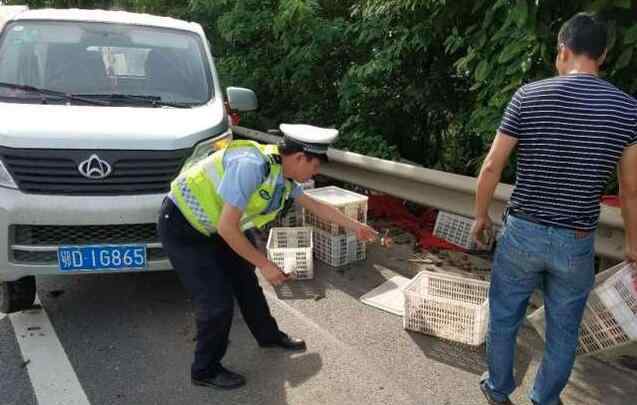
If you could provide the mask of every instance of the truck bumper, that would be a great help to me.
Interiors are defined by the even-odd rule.
[[[170,270],[171,266],[161,247],[156,230],[157,217],[164,194],[125,196],[69,196],[26,194],[14,189],[0,188],[0,281],[12,281],[29,275],[61,274],[79,274],[74,272],[60,272],[57,257],[57,248],[62,245],[134,244],[145,244],[147,249],[147,269],[142,271]],[[127,272],[107,270],[98,272],[82,272],[81,274],[98,274],[121,272]]]

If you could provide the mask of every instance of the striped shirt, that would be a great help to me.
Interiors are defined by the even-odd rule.
[[[611,84],[591,74],[572,74],[534,82],[521,87],[515,94],[506,109],[499,131],[518,139],[518,160],[515,186],[509,206],[531,216],[541,223],[574,229],[594,230],[598,223],[602,193],[626,147],[637,144],[637,101]]]

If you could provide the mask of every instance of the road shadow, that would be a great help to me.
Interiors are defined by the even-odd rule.
[[[336,289],[358,300],[362,296],[385,282],[391,277],[383,274],[372,267],[372,263],[368,261],[364,261],[339,267],[333,267],[315,260],[315,280],[321,283],[327,289]]]
[[[610,363],[591,356],[577,356],[568,384],[560,397],[565,405],[582,404],[625,405],[632,404],[637,396],[637,374],[633,371],[623,368],[616,364]],[[544,342],[536,331],[530,326],[521,328],[521,337],[518,341],[518,346],[523,346],[528,352],[533,353],[533,370],[529,374],[529,388],[533,384],[536,370],[542,358],[544,347]]]
[[[567,405],[574,404],[594,403],[606,405],[626,405],[634,403],[637,393],[637,379],[634,373],[617,368],[611,367],[594,358],[582,358],[577,360],[568,384],[562,395],[563,402]]]
[[[230,369],[240,373],[246,377],[248,383],[240,389],[231,391],[219,391],[198,387],[191,387],[187,390],[192,392],[202,400],[194,403],[250,405],[256,404],[269,405],[283,405],[288,404],[288,391],[301,387],[305,382],[312,379],[323,368],[323,360],[318,352],[306,352],[296,353],[274,348],[265,349],[258,347],[243,320],[235,317],[231,334],[231,342],[224,360],[224,365]]]
[[[482,374],[487,368],[486,355],[484,345],[473,347],[450,341],[440,339],[411,331],[407,331],[408,335],[428,359],[477,375]]]
[[[318,352],[292,353],[274,349],[263,349],[258,346],[236,307],[234,316],[228,352],[222,364],[246,376],[248,384],[240,390],[225,392],[192,386],[190,380],[190,365],[193,357],[195,329],[193,305],[174,272],[139,274],[101,275],[50,278],[39,284],[39,292],[62,344],[91,403],[127,404],[150,403],[161,405],[190,404],[239,405],[267,404],[287,404],[287,390],[300,386],[319,372],[324,365]],[[63,293],[49,294],[53,291],[63,291]]]
[[[319,280],[292,280],[273,288],[278,298],[282,300],[287,300],[310,299],[318,300],[325,297],[325,288]]]

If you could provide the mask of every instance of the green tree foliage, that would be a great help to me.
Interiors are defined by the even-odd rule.
[[[474,92],[475,101],[470,123],[484,138],[491,139],[503,109],[515,90],[524,83],[548,77],[554,74],[554,63],[557,33],[561,25],[574,14],[583,10],[601,12],[610,23],[610,40],[608,58],[602,74],[605,78],[631,94],[637,93],[637,78],[628,67],[637,60],[633,52],[637,44],[637,32],[636,7],[626,0],[552,2],[548,1],[505,0],[489,1],[483,0],[475,3],[472,14],[480,16],[476,24],[468,26],[461,37],[449,39],[447,43],[462,49],[463,55],[455,63],[458,73],[472,78],[473,83],[470,89]]]
[[[267,130],[283,122],[302,122],[341,128],[340,147],[386,158],[402,157],[431,167],[463,174],[474,174],[495,134],[504,108],[517,88],[525,83],[554,75],[554,63],[557,32],[564,21],[579,11],[600,12],[610,24],[609,50],[603,77],[634,96],[637,92],[637,75],[633,74],[637,59],[637,0],[336,0],[30,0],[31,7],[51,7],[118,8],[174,16],[199,22],[207,31],[224,85],[236,85],[254,89],[260,98],[261,110],[246,119],[245,124]]]
[[[611,35],[604,77],[633,95],[637,90],[637,77],[629,72],[637,60],[637,2],[628,0],[576,0],[565,2],[538,0],[368,0],[364,1],[278,0],[191,0],[195,20],[205,21],[208,32],[215,32],[221,71],[227,82],[256,89],[263,107],[253,124],[267,129],[283,121],[304,121],[322,125],[334,125],[341,128],[340,147],[383,157],[401,157],[432,167],[459,173],[474,174],[495,133],[503,111],[515,90],[524,83],[553,75],[557,32],[564,21],[579,11],[598,11],[609,21]]]
[[[251,88],[257,91],[261,106],[256,122],[257,126],[271,128],[281,121],[306,122],[328,126],[337,126],[343,119],[338,107],[339,82],[348,69],[349,57],[353,47],[345,35],[348,27],[351,23],[348,2],[343,0],[320,1],[294,0],[248,0],[244,1],[192,0],[191,4],[197,20],[207,22],[207,31],[212,32],[214,53],[218,56],[218,67],[223,82]]]
[[[428,166],[447,170],[465,172],[468,161],[461,156],[466,152],[481,148],[480,140],[464,129],[466,119],[459,119],[467,109],[469,81],[452,69],[456,57],[445,50],[444,40],[448,34],[444,27],[464,12],[460,7],[432,7],[436,2],[402,1],[370,1],[353,9],[354,23],[350,26],[349,31],[357,51],[352,57],[349,69],[341,81],[340,105],[345,117],[343,123],[344,141],[356,146],[372,135],[381,135],[383,140],[396,148],[402,157]]]

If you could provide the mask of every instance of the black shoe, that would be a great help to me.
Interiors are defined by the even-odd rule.
[[[238,374],[219,366],[218,370],[214,376],[206,378],[198,378],[191,375],[191,381],[193,385],[208,387],[223,390],[229,390],[238,388],[246,384],[246,380],[242,375]]]
[[[261,343],[260,346],[264,348],[274,348],[272,347],[280,348],[291,351],[306,351],[306,344],[304,340],[297,338],[291,337],[286,334],[281,332],[281,336],[279,340],[275,342],[265,343]]]
[[[513,403],[507,398],[506,400],[500,401],[499,401],[494,398],[493,398],[491,393],[486,385],[486,380],[482,380],[480,383],[480,388],[486,399],[489,405],[513,405]]]

